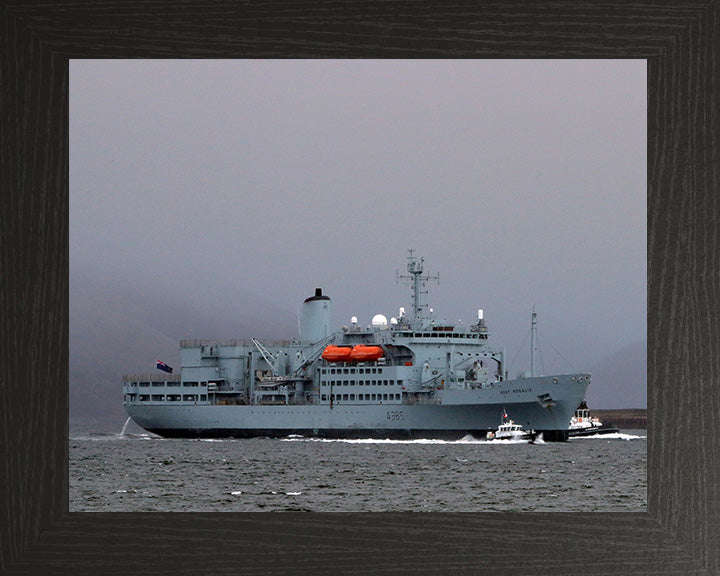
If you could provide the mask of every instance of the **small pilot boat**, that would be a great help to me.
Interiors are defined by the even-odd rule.
[[[487,439],[492,440],[511,440],[515,441],[520,440],[525,440],[534,441],[538,434],[533,430],[526,430],[519,424],[510,419],[504,408],[503,410],[501,423],[496,431],[491,431],[487,433]]]

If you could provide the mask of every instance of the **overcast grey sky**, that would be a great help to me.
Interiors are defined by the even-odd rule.
[[[229,307],[244,294],[257,295],[295,314],[299,303],[319,286],[333,299],[338,327],[355,315],[366,325],[377,312],[390,317],[409,304],[409,289],[395,283],[396,268],[403,272],[408,247],[425,257],[427,272],[440,274],[440,286],[431,287],[429,303],[441,317],[470,323],[482,307],[495,340],[512,359],[528,331],[532,306],[537,307],[540,335],[579,369],[646,337],[646,61],[330,60],[302,61],[72,60],[70,66],[70,272],[84,271],[144,288],[165,290],[189,302],[209,299]],[[549,361],[554,348],[542,351]]]

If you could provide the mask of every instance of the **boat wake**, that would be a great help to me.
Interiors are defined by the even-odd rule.
[[[633,440],[646,439],[648,436],[637,435],[622,433],[619,432],[617,433],[597,434],[585,436],[572,437],[568,440],[574,441],[583,440],[595,440],[599,439],[608,440],[622,440],[629,441]]]
[[[84,433],[70,435],[69,440],[72,441],[106,441],[139,440],[164,439],[157,435],[149,433],[127,433],[123,434],[117,433],[97,433],[91,432],[83,434]]]
[[[406,444],[413,445],[454,445],[461,444],[484,445],[507,445],[528,444],[532,442],[528,439],[478,439],[471,435],[467,435],[460,439],[456,440],[426,439],[411,439],[406,440],[398,439],[385,439],[371,438],[349,439],[335,439],[297,436],[293,435],[279,439],[280,441],[289,442],[308,442],[331,443],[366,444],[398,444],[402,445]],[[541,434],[534,442],[538,444],[544,444]]]
[[[529,444],[534,443],[529,439],[487,439],[489,440],[479,441],[478,443],[494,445],[510,445],[525,444]]]
[[[470,436],[470,441],[468,437],[458,440],[420,439],[404,440],[371,438],[349,439],[338,439],[305,437],[290,437],[282,438],[281,441],[292,442],[309,442],[332,443],[367,444],[477,444],[488,443],[484,440],[478,440]]]

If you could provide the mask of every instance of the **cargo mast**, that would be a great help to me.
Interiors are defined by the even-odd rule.
[[[530,376],[533,377],[535,376],[535,371],[534,367],[535,365],[536,343],[536,335],[537,327],[535,307],[533,305],[533,311],[531,317],[531,357]]]

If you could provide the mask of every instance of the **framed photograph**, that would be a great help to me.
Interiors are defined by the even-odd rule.
[[[717,439],[711,434],[686,435],[679,432],[695,417],[706,430],[714,430],[717,330],[714,245],[717,138],[717,63],[712,56],[718,32],[718,3],[690,3],[677,8],[652,4],[433,6],[427,4],[286,6],[217,4],[164,7],[148,3],[38,6],[12,2],[2,9],[0,74],[8,80],[0,94],[2,122],[2,184],[7,193],[3,212],[2,333],[7,352],[3,372],[2,510],[5,520],[0,531],[0,568],[9,574],[36,571],[61,574],[136,573],[353,573],[498,573],[570,574],[582,567],[591,573],[701,574],[718,572],[720,564],[717,542],[718,508],[712,487],[718,484]],[[109,69],[123,59],[368,59],[645,60],[647,68],[647,469],[646,511],[592,513],[522,512],[404,512],[225,514],[73,512],[69,502],[68,455],[69,288],[72,235],[69,223],[70,151],[70,74],[73,60],[107,60]],[[153,357],[153,365],[173,366],[169,358]]]

